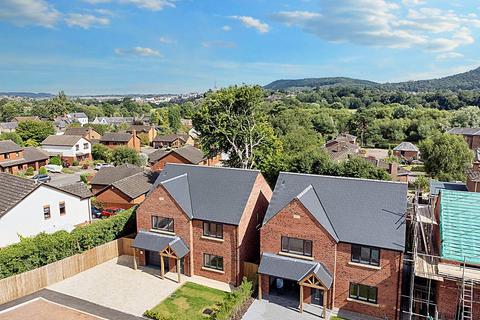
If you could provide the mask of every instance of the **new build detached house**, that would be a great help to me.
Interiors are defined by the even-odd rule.
[[[167,164],[144,201],[138,208],[136,212],[138,232],[133,244],[139,265],[151,265],[158,266],[163,277],[168,270],[189,276],[197,275],[239,286],[243,276],[243,261],[259,261],[259,227],[263,220],[272,193],[269,186],[259,171],[178,164]]]
[[[281,303],[291,303],[302,312],[305,304],[316,304],[322,306],[324,311],[333,309],[345,315],[359,314],[382,319],[399,319],[400,295],[405,234],[404,217],[407,207],[407,183],[288,173],[280,173],[261,230],[261,259],[259,267],[259,298]]]

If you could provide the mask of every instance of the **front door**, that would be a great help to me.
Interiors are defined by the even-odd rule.
[[[311,303],[317,305],[323,306],[324,292],[323,290],[312,288],[311,291]]]
[[[147,253],[147,259],[146,264],[150,266],[160,267],[161,266],[160,261],[160,257],[159,252],[153,251],[146,251]],[[164,268],[165,272],[168,272],[170,268],[169,267],[169,258],[167,257],[163,257],[164,261]]]

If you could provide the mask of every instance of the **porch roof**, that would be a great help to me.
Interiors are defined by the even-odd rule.
[[[291,258],[269,253],[263,253],[259,267],[258,273],[282,278],[296,281],[300,281],[310,274],[314,274],[328,290],[331,286],[333,280],[331,272],[320,262],[314,261],[306,261],[301,259]]]
[[[175,253],[178,258],[183,258],[189,251],[188,247],[181,238],[177,236],[173,236],[165,235],[147,231],[139,231],[133,242],[132,247],[146,250],[160,252],[164,251],[169,246]]]

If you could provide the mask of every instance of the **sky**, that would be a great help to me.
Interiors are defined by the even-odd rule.
[[[244,83],[265,85],[274,80],[313,77],[344,76],[382,82],[391,82],[435,78],[466,71],[479,67],[480,3],[475,0],[207,0],[0,0],[0,91],[56,92],[63,90],[70,95],[143,93],[176,93],[199,92],[212,88]]]

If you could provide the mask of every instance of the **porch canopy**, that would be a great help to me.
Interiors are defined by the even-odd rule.
[[[139,231],[133,242],[132,247],[136,249],[141,249],[150,251],[159,252],[161,265],[161,276],[164,277],[164,266],[163,257],[173,258],[177,260],[177,264],[178,282],[180,282],[180,260],[189,253],[189,248],[181,238],[177,236],[173,236],[146,231]],[[135,267],[136,269],[136,259],[134,256]]]
[[[323,290],[325,294],[323,311],[326,316],[326,292],[331,288],[333,280],[332,274],[323,263],[316,261],[309,261],[263,252],[258,270],[259,278],[259,297],[261,300],[261,275],[266,275],[297,281],[300,286],[300,302],[299,306],[301,313],[303,310],[303,287],[308,287]]]

